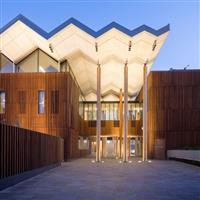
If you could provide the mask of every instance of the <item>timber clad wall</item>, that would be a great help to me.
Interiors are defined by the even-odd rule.
[[[49,73],[14,73],[0,74],[0,91],[6,91],[6,109],[5,114],[0,114],[0,120],[7,124],[17,126],[50,135],[59,136],[65,139],[65,159],[76,157],[78,156],[78,144],[79,122],[79,100],[80,90],[69,73]],[[38,90],[45,90],[45,110],[44,114],[38,114]]]
[[[0,123],[0,149],[1,153],[0,162],[0,179],[10,176],[16,175],[26,171],[53,164],[60,163],[64,160],[63,148],[64,142],[62,138],[43,134],[33,131],[16,127],[6,125]]]
[[[178,149],[188,147],[196,146],[200,146],[200,70],[187,70],[183,71],[177,71],[151,72],[148,79],[148,138],[149,146],[148,144],[149,157],[154,158],[164,158],[165,156],[166,150],[173,149]]]

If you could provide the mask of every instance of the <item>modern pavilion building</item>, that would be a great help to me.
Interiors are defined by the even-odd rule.
[[[200,144],[200,70],[185,70],[151,71],[152,66],[162,46],[165,42],[169,33],[169,24],[157,30],[144,25],[132,30],[126,28],[114,22],[96,32],[75,19],[71,18],[53,30],[48,33],[20,14],[0,30],[1,49],[0,56],[0,97],[1,143],[2,149],[5,142],[7,137],[2,133],[9,132],[11,138],[13,130],[18,135],[22,131],[36,134],[55,136],[52,140],[61,137],[64,141],[64,146],[59,152],[64,151],[64,160],[88,155],[95,156],[97,161],[107,157],[118,158],[126,162],[133,156],[143,157],[143,160],[152,159],[165,159],[167,150],[192,146]],[[59,154],[55,149],[60,145],[47,146],[42,152],[46,155],[51,149],[55,157],[54,161],[49,160],[46,164],[55,163],[57,159],[55,155]],[[26,142],[30,140],[24,136],[23,145],[29,148]],[[13,155],[11,155],[10,162],[15,162]],[[32,149],[37,142],[35,138]],[[39,144],[43,144],[41,139]]]

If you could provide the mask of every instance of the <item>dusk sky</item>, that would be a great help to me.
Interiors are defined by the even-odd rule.
[[[189,65],[189,68],[200,68],[200,12],[200,1],[175,1],[175,3],[171,1],[92,1],[38,1],[19,1],[1,0],[1,22],[0,27],[2,27],[19,14],[22,14],[28,18],[43,29],[48,32],[50,31],[65,21],[69,18],[73,17],[96,31],[113,21],[115,21],[129,29],[133,29],[143,24],[145,24],[153,28],[158,29],[170,23],[170,33],[166,42],[160,52],[156,61],[153,66],[153,70],[166,70],[170,68],[183,68]]]

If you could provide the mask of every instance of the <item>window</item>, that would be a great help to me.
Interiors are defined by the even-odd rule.
[[[26,57],[17,64],[16,69],[17,72],[57,72],[58,70],[58,62],[50,56],[43,51],[39,49],[36,49]]]
[[[38,90],[38,114],[43,114],[45,111],[45,91],[44,90],[40,90],[39,92]]]
[[[26,92],[24,91],[19,91],[18,96],[19,94],[19,113],[24,114],[26,111]]]
[[[0,73],[8,73],[13,72],[13,70],[14,64],[10,61],[12,60],[8,60],[10,59],[8,58],[4,55],[0,53]]]
[[[5,113],[5,105],[6,101],[5,96],[5,92],[4,91],[0,91],[0,111],[1,115],[3,113]]]
[[[119,105],[120,104],[116,103],[114,105],[114,120],[119,120]]]
[[[59,91],[57,90],[53,91],[51,91],[51,113],[56,114],[60,113],[59,112]]]

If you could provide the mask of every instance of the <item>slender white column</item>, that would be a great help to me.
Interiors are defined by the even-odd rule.
[[[124,127],[123,148],[123,162],[127,162],[128,161],[127,152],[127,143],[128,127],[128,66],[126,61],[124,69]]]
[[[148,88],[147,75],[147,65],[145,62],[143,70],[143,155],[142,157],[144,162],[145,161],[147,160],[147,94],[148,96],[147,92]]]
[[[99,162],[101,161],[100,150],[100,143],[101,127],[101,69],[100,64],[98,64],[97,71],[97,119],[96,136],[96,161]]]

